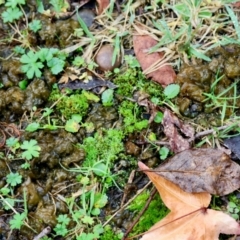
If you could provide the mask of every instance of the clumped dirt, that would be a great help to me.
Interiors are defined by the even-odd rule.
[[[14,47],[21,44],[24,39],[13,39],[5,43],[0,41],[0,81],[1,85],[0,94],[0,126],[1,150],[2,154],[0,160],[0,189],[6,185],[6,175],[11,172],[17,172],[23,176],[23,183],[15,190],[14,195],[18,200],[22,200],[23,192],[27,195],[28,215],[28,224],[32,229],[24,226],[19,230],[10,231],[9,222],[12,218],[12,212],[0,208],[0,239],[32,239],[47,226],[54,228],[59,214],[69,214],[69,210],[62,199],[70,197],[81,189],[82,185],[76,180],[78,173],[73,171],[69,171],[70,167],[81,166],[86,156],[86,151],[78,146],[86,137],[93,136],[98,130],[124,126],[118,108],[125,96],[116,95],[113,106],[106,108],[99,102],[90,101],[83,122],[93,124],[93,130],[82,128],[76,133],[70,133],[61,128],[53,130],[42,129],[31,133],[24,131],[25,127],[34,119],[41,118],[42,114],[40,110],[51,106],[54,102],[49,100],[53,87],[59,81],[61,74],[53,75],[49,69],[44,68],[42,77],[29,80],[27,87],[23,91],[18,84],[26,77],[21,70],[21,64],[18,57],[14,56]],[[218,95],[238,79],[240,75],[240,47],[236,45],[229,45],[224,47],[213,49],[207,55],[213,59],[210,63],[202,62],[182,67],[176,77],[176,81],[181,87],[180,94],[175,102],[183,116],[194,118],[203,112],[204,116],[215,111],[215,107],[207,107],[208,101],[204,102],[206,98],[202,93],[209,93],[217,75],[222,76],[214,90],[214,94]],[[121,171],[125,173],[119,177],[119,181],[125,181],[125,191],[121,191],[115,187],[110,187],[108,191],[109,203],[102,211],[100,218],[104,221],[106,216],[113,213],[121,204],[124,193],[129,200],[147,181],[141,173],[137,173],[133,182],[127,184],[127,179],[132,169],[136,169],[137,160],[142,160],[151,167],[155,166],[160,163],[157,150],[151,148],[145,136],[152,132],[161,139],[165,137],[162,126],[152,122],[147,129],[138,132],[129,134],[124,140],[124,160],[120,154],[115,162],[115,172]],[[56,16],[48,17],[38,13],[35,1],[28,1],[24,8],[29,22],[33,19],[41,20],[42,29],[36,33],[32,32],[26,35],[27,41],[33,48],[43,47],[69,49],[78,38],[73,35],[75,29],[80,27],[76,15],[57,18]],[[11,136],[15,136],[22,141],[26,140],[35,139],[41,148],[40,156],[33,159],[30,163],[31,167],[28,171],[21,168],[25,160],[6,157],[9,153],[9,149],[4,146],[6,139]],[[65,94],[66,88],[70,86],[71,90],[87,89],[100,96],[102,90],[115,88],[114,79],[102,79],[103,71],[114,69],[103,65],[97,71],[100,77],[97,86],[80,87],[69,81],[68,85],[58,84],[61,94]],[[111,224],[116,229],[126,230],[132,222],[135,215],[128,210],[124,210],[115,217]],[[0,35],[5,38],[10,36],[14,38],[18,36],[11,27],[0,19]],[[62,127],[66,120],[60,111],[55,111],[52,118],[56,119],[58,124]],[[132,44],[124,37],[123,41],[126,48],[123,52],[132,53]],[[79,54],[71,51],[65,67],[70,67],[70,61]],[[123,56],[119,55],[114,66],[121,68]],[[22,201],[15,207],[18,211],[22,212],[24,207]],[[147,114],[140,116],[148,120],[151,114],[146,109],[142,108]],[[234,93],[233,87],[223,97],[231,97]],[[112,60],[113,49],[111,44],[108,59]],[[91,19],[88,27],[99,27]],[[50,8],[49,3],[43,1],[45,10]],[[18,27],[23,30],[25,23],[20,21]],[[240,100],[236,100],[235,107],[240,108]],[[86,11],[89,11],[96,15],[92,7]],[[101,52],[101,48],[96,56],[96,62]],[[231,115],[231,110],[227,109],[227,116]],[[234,100],[229,100],[227,104],[232,105]],[[0,7],[0,14],[4,11],[4,7]],[[135,103],[134,96],[130,100]],[[76,224],[71,222],[70,228]],[[47,119],[42,121],[47,124]],[[109,46],[105,44],[102,48]],[[105,80],[104,84],[100,81]],[[35,113],[34,108],[38,109]],[[87,80],[84,84],[88,84]]]

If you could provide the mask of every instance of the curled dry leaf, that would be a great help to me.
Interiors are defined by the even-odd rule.
[[[144,71],[150,68],[164,59],[164,52],[160,52],[148,53],[150,49],[151,48],[157,44],[157,41],[152,38],[152,37],[145,35],[137,35],[133,37],[133,45],[137,60],[138,60],[143,70]],[[165,65],[161,66],[157,69],[147,74],[147,77],[152,78],[153,81],[157,82],[163,86],[164,87],[174,82],[176,77],[176,74],[171,65],[163,64]]]
[[[232,137],[231,137],[227,139],[224,140],[224,145],[228,147],[231,151],[233,153],[234,153],[237,158],[240,159],[240,135]]]
[[[110,1],[108,0],[97,0],[98,6],[98,10],[97,11],[99,16],[106,8],[107,8],[110,3]]]
[[[144,235],[141,239],[144,240],[199,240],[217,240],[220,233],[229,234],[240,234],[240,225],[232,217],[220,211],[216,211],[208,208],[212,196],[208,193],[189,193],[185,192],[175,184],[169,181],[153,172],[148,172],[149,168],[139,161],[139,168],[146,173],[157,189],[164,203],[171,211],[168,215],[157,223],[147,232]]]
[[[58,83],[60,84],[63,83],[65,84],[69,82],[69,81],[73,81],[77,79],[79,79],[80,71],[79,69],[76,69],[72,67],[70,67],[66,69],[64,73],[60,79]]]
[[[208,148],[204,149],[197,149],[187,150],[177,154],[173,157],[166,161],[155,169],[156,173],[173,182],[179,186],[184,190],[188,192],[207,192],[213,194],[221,195],[225,195],[230,193],[240,188],[240,166],[236,163],[231,160],[228,155],[221,151],[222,150]]]
[[[194,130],[191,126],[187,124],[183,124],[183,122],[178,119],[172,112],[167,109],[165,109],[162,123],[164,128],[164,132],[167,137],[169,138],[170,149],[176,153],[183,151],[190,148],[190,143],[191,141],[194,137]]]

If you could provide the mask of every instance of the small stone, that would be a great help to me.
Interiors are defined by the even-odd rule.
[[[77,14],[79,15],[86,25],[87,27],[91,27],[91,25],[92,25],[94,21],[95,15],[92,10],[88,9],[82,9],[84,10],[80,10],[78,13],[74,14],[72,18],[77,21],[78,21],[78,17]]]
[[[112,45],[108,44],[104,45],[103,45],[97,54],[95,60],[98,65],[100,70],[105,71],[111,71],[115,68],[119,67],[121,63],[121,57],[119,56],[117,57],[115,62],[113,66],[112,63],[112,61],[114,49]]]

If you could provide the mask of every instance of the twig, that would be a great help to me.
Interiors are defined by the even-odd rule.
[[[223,130],[231,126],[229,125],[223,125],[225,126],[218,127],[215,129],[211,129],[200,132],[196,134],[195,133],[194,140],[198,138],[200,138],[207,135],[211,134],[216,133],[216,130],[221,131],[219,130]]]
[[[35,236],[33,240],[39,240],[43,237],[47,235],[51,232],[51,227],[49,226],[45,228],[44,228],[41,233],[36,236]]]
[[[133,170],[130,174],[127,184],[131,184],[133,181],[133,179],[135,175],[135,170]],[[125,200],[127,196],[127,191],[124,191],[124,193],[121,203],[120,207],[121,205],[121,208],[124,204]]]
[[[134,227],[138,222],[141,217],[145,212],[149,206],[149,205],[151,202],[153,198],[157,192],[157,190],[158,189],[154,188],[151,193],[149,198],[144,207],[140,212],[137,217],[133,222],[129,228],[127,230],[122,239],[123,240],[125,240],[128,235],[132,230]]]

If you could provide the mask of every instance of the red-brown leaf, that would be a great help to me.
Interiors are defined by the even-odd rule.
[[[97,11],[99,16],[106,8],[107,8],[110,2],[109,0],[97,0],[98,6],[98,10]]]
[[[148,53],[149,49],[156,45],[158,43],[152,37],[145,35],[137,35],[133,37],[133,41],[134,51],[143,71],[147,69],[155,63],[160,60],[164,57],[164,53],[162,52],[155,52],[150,54]],[[157,82],[163,86],[164,87],[174,82],[176,77],[176,74],[171,65],[164,65],[158,69],[148,74],[147,73],[147,77],[152,78],[153,81]]]

